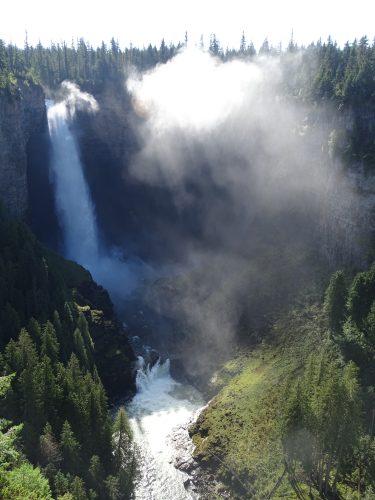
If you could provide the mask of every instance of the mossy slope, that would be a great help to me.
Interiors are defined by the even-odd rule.
[[[324,330],[317,320],[316,311],[312,310],[304,316],[292,316],[275,327],[275,339],[269,343],[259,346],[251,353],[241,355],[225,364],[214,378],[218,388],[223,387],[218,394],[200,415],[196,423],[189,429],[195,446],[195,456],[209,475],[215,479],[216,491],[217,498],[222,498],[224,494],[229,498],[265,498],[274,491],[272,498],[298,498],[289,483],[285,469],[282,442],[281,415],[283,407],[283,400],[287,383],[300,373],[310,352],[318,348],[325,335]],[[291,324],[295,333],[289,335]],[[302,488],[307,490],[307,486],[303,484]]]

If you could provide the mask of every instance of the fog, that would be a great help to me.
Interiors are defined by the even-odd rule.
[[[127,80],[127,89],[131,94],[134,113],[139,117],[135,128],[141,147],[130,163],[130,173],[137,180],[150,186],[167,188],[181,217],[181,224],[191,225],[190,235],[181,237],[176,234],[176,245],[184,249],[178,264],[186,269],[176,277],[157,283],[146,296],[147,303],[161,314],[178,321],[168,341],[172,344],[184,337],[180,347],[182,357],[187,357],[190,371],[200,371],[212,361],[228,354],[233,338],[242,327],[248,332],[244,336],[256,338],[267,323],[266,317],[276,317],[276,312],[295,300],[301,290],[313,286],[313,275],[319,262],[332,265],[326,260],[336,234],[341,236],[349,220],[355,225],[356,194],[345,178],[339,161],[329,154],[328,133],[334,121],[329,108],[316,108],[284,92],[289,78],[278,57],[224,62],[199,49],[185,49],[168,62],[143,75],[135,74]],[[342,259],[357,258],[349,237],[340,252]],[[337,198],[344,199],[346,203],[336,204]]]
[[[266,58],[254,62],[234,61],[224,63],[205,52],[193,48],[179,53],[174,59],[137,79],[129,79],[127,86],[133,97],[134,108],[145,120],[140,130],[143,141],[143,150],[133,161],[132,174],[138,178],[153,184],[165,183],[180,190],[177,194],[179,204],[189,200],[179,197],[187,182],[202,173],[202,165],[209,172],[215,185],[221,186],[242,204],[248,196],[250,187],[253,193],[271,200],[293,190],[297,192],[308,186],[313,190],[319,190],[326,174],[316,160],[320,152],[315,149],[324,139],[319,130],[312,131],[307,125],[307,108],[294,106],[282,96],[281,71],[277,60]]]
[[[99,104],[71,82],[64,82],[54,110],[64,133],[54,138],[54,171],[55,197],[65,238],[65,255],[88,267],[97,281],[109,290],[114,301],[121,307],[126,323],[130,313],[125,302],[136,291],[141,315],[132,326],[150,322],[151,342],[167,354],[182,359],[189,374],[203,375],[228,355],[239,339],[245,342],[258,341],[276,318],[294,303],[300,303],[307,296],[318,298],[321,293],[320,272],[324,269],[334,269],[347,263],[361,265],[361,234],[367,215],[360,207],[357,194],[334,153],[333,136],[346,136],[332,109],[307,103],[287,91],[298,69],[299,54],[288,55],[288,65],[277,57],[258,57],[251,60],[239,59],[225,63],[208,53],[197,49],[183,49],[171,60],[144,74],[133,72],[126,82],[126,93],[130,96],[132,109],[123,118],[127,131],[130,127],[138,145],[125,153],[129,159],[123,172],[123,193],[132,196],[129,206],[118,200],[122,190],[116,185],[116,195],[102,188],[101,209],[108,207],[118,221],[133,217],[131,228],[145,224],[141,241],[147,246],[147,230],[151,233],[149,241],[159,240],[157,248],[165,248],[162,260],[151,258],[147,265],[129,251],[137,232],[126,234],[121,247],[110,245],[102,236],[103,227],[98,227],[95,208],[85,176],[91,165],[83,166],[71,129],[76,113],[100,114]],[[117,119],[120,109],[115,106],[116,122],[110,129],[111,138],[123,124]],[[135,201],[141,209],[134,218],[132,212]],[[143,317],[141,308],[151,312],[152,319]],[[50,132],[53,140],[53,120],[50,116]],[[119,96],[111,95],[111,107]],[[67,136],[71,145],[68,155],[66,145]],[[100,119],[94,129],[102,131]],[[101,180],[109,174],[100,172]]]

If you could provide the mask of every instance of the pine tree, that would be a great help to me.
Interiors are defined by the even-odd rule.
[[[108,500],[120,500],[121,498],[120,487],[118,478],[114,476],[110,475],[105,479],[106,492]]]
[[[242,33],[240,44],[240,52],[241,54],[245,54],[246,48],[246,40],[244,30]]]
[[[53,324],[48,320],[44,327],[42,332],[41,343],[41,354],[47,356],[54,362],[58,361],[59,355],[59,344]]]
[[[88,323],[83,313],[81,312],[80,311],[77,322],[77,326],[82,334],[82,336],[84,340],[86,348],[90,351],[93,351],[94,347],[94,344],[90,335]]]
[[[90,464],[88,470],[88,483],[91,488],[100,493],[102,493],[102,488],[104,477],[104,471],[99,456],[93,455],[90,460]]]
[[[73,335],[75,347],[75,350],[79,359],[81,363],[81,366],[86,367],[84,368],[89,369],[89,361],[84,341],[83,340],[82,334],[79,328],[76,328]]]
[[[27,324],[27,329],[33,341],[38,345],[41,343],[41,339],[42,335],[41,327],[36,319],[32,317],[29,321],[28,326]]]
[[[270,53],[270,48],[269,43],[267,37],[262,44],[259,50],[259,54],[262,55],[269,55]]]
[[[70,474],[66,475],[65,475],[60,471],[62,470],[58,470],[54,478],[53,484],[54,486],[54,491],[59,499],[68,492],[69,488],[70,478]],[[71,500],[71,497],[68,499]]]
[[[210,44],[209,49],[211,53],[217,56],[220,52],[220,45],[218,40],[215,34],[212,34],[210,38]]]
[[[38,356],[36,348],[26,329],[22,328],[20,332],[19,337],[17,341],[11,340],[6,347],[4,355],[4,358],[6,369],[9,373],[14,372],[21,373],[25,368],[30,369],[36,365],[38,361]]]
[[[128,419],[124,408],[121,406],[116,415],[113,427],[114,453],[114,459],[116,471],[120,469],[126,461],[131,445],[132,433]]]
[[[70,486],[70,492],[71,492],[74,499],[75,500],[88,500],[86,493],[84,481],[80,477],[76,476],[75,476]]]
[[[75,436],[72,430],[69,422],[65,420],[61,430],[60,441],[60,445],[62,453],[63,461],[63,466],[64,470],[73,474],[79,473],[81,464],[80,449],[80,445]]]
[[[51,360],[48,356],[43,356],[35,369],[34,376],[39,389],[40,398],[43,410],[44,417],[49,420],[52,424],[54,426],[58,425],[59,421],[58,416],[58,408],[61,397],[61,388],[57,385],[53,367]]]
[[[122,406],[118,411],[113,426],[113,453],[114,465],[117,475],[121,498],[126,497],[132,492],[137,469],[137,464],[136,451],[132,442],[132,433],[128,419],[124,408]]]
[[[47,422],[44,428],[43,433],[40,437],[40,461],[41,465],[46,466],[51,463],[54,467],[58,468],[62,460],[62,456],[59,445],[53,433],[51,425]]]
[[[348,313],[356,324],[360,326],[366,318],[370,311],[372,304],[375,299],[375,264],[366,272],[358,273],[355,277],[349,289],[348,298]]]
[[[342,326],[345,320],[347,312],[346,307],[348,292],[343,271],[338,271],[333,273],[330,279],[330,282],[325,294],[324,309],[327,319],[329,327],[333,332],[337,334],[341,332]]]

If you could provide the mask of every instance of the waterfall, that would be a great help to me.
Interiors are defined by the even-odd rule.
[[[153,383],[155,379],[159,379],[163,377],[169,377],[169,373],[170,363],[168,358],[164,363],[161,363],[160,357],[154,365],[155,366],[146,365],[144,360],[141,355],[138,358],[138,367],[136,379],[136,386],[138,392],[143,392],[149,390],[153,387]]]
[[[98,108],[96,101],[91,95],[81,92],[77,86],[69,82],[63,82],[62,89],[65,93],[65,99],[56,103],[50,100],[46,101],[49,132],[52,148],[52,155],[50,163],[50,170],[51,180],[54,188],[56,208],[63,235],[64,256],[81,264],[91,272],[95,280],[109,290],[113,301],[121,300],[135,289],[139,280],[146,276],[151,271],[138,259],[124,260],[121,252],[115,249],[101,248],[95,214],[95,210],[85,178],[79,152],[78,146],[72,131],[71,126],[77,108],[91,112],[95,112]]]
[[[140,449],[141,457],[141,478],[136,488],[135,495],[136,500],[157,500],[161,499],[188,500],[197,498],[193,491],[188,491],[185,486],[188,482],[189,475],[176,469],[173,465],[180,454],[191,456],[191,450],[187,448],[184,442],[174,439],[174,432],[178,429],[179,433],[185,433],[186,441],[190,443],[187,428],[187,423],[199,408],[203,407],[203,400],[199,392],[190,385],[177,383],[171,376],[169,370],[169,359],[163,363],[159,360],[151,367],[145,364],[143,357],[138,357],[137,384],[137,393],[133,399],[127,406],[135,441]]]
[[[69,108],[64,101],[55,104],[51,101],[47,101],[47,108],[48,126],[52,144],[52,159],[51,164],[52,178],[55,189],[55,198],[57,211],[64,236],[64,252],[67,258],[74,260],[90,268],[98,259],[98,232],[96,224],[94,208],[84,176],[76,142],[70,129]]]
[[[47,101],[47,113],[49,130],[52,146],[52,152],[51,171],[53,184],[55,188],[55,199],[59,220],[62,227],[64,242],[64,250],[65,256],[89,268],[95,266],[98,260],[98,234],[94,208],[84,176],[76,142],[70,128],[70,116],[69,108],[64,100],[56,104],[51,101]]]

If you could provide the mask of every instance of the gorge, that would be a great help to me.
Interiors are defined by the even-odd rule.
[[[371,138],[374,116],[355,103],[335,105],[343,94],[336,95],[327,103],[317,82],[325,66],[323,54],[336,50],[338,59],[346,52],[329,44],[269,57],[236,54],[232,59],[195,49],[181,48],[159,64],[123,74],[119,60],[126,53],[106,51],[101,54],[113,74],[65,79],[49,74],[50,88],[42,80],[48,100],[38,84],[20,76],[16,94],[0,96],[0,161],[1,197],[6,212],[28,222],[48,251],[5,224],[0,270],[11,268],[15,274],[0,282],[2,305],[2,375],[16,374],[11,395],[5,398],[4,414],[16,423],[31,425],[26,455],[48,480],[53,498],[189,498],[257,498],[284,497],[347,498],[351,490],[372,496],[372,348],[375,290],[374,268],[367,270],[373,258],[374,202]],[[53,391],[46,388],[35,400],[41,402],[39,417],[15,410],[14,392],[23,402],[28,365],[17,364],[22,350],[36,363],[35,374],[50,365],[57,388],[54,396],[63,417],[49,403]],[[176,445],[187,448],[198,474],[191,476],[191,466],[174,467]],[[312,91],[305,82],[312,50],[320,64]],[[111,430],[105,391],[117,413]],[[358,461],[363,452],[369,465],[364,473]],[[18,261],[18,242],[27,244]],[[100,66],[87,64],[93,74]],[[28,285],[23,291],[21,273]],[[8,287],[13,280],[18,293]],[[81,386],[72,389],[75,377]]]

